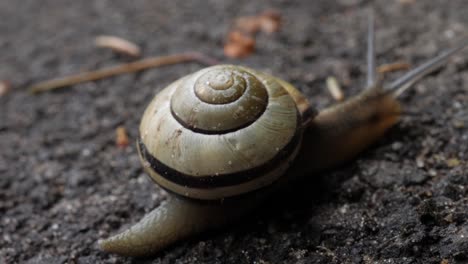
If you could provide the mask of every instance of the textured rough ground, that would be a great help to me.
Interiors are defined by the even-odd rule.
[[[26,1],[0,1],[0,79],[9,79],[14,89],[0,99],[0,263],[372,263],[468,263],[467,187],[468,147],[468,50],[454,58],[448,66],[428,77],[403,98],[409,114],[383,139],[349,165],[310,180],[297,193],[277,197],[257,215],[226,230],[181,243],[150,259],[138,260],[105,254],[96,249],[95,241],[135,222],[164,199],[166,194],[152,185],[141,169],[134,145],[122,151],[114,143],[115,128],[120,124],[126,127],[132,140],[136,138],[139,119],[150,98],[170,81],[202,67],[195,64],[178,65],[109,79],[35,96],[28,94],[24,88],[29,82],[117,63],[122,60],[109,51],[96,49],[92,41],[97,34],[109,34],[121,36],[141,44],[146,55],[174,53],[189,50],[203,51],[231,63],[240,63],[270,72],[293,82],[321,109],[332,102],[324,86],[325,77],[336,75],[348,95],[355,93],[364,82],[364,45],[366,10],[374,5],[377,15],[378,63],[402,60],[419,63],[468,34],[468,4],[465,0],[437,1],[371,1],[355,0],[321,1],[227,1],[94,1],[30,0]],[[281,10],[285,21],[281,32],[271,36],[260,34],[255,55],[241,61],[223,59],[222,43],[229,26],[235,17],[254,14],[271,7]]]

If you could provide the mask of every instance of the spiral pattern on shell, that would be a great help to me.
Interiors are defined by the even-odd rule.
[[[224,132],[232,131],[246,126],[255,121],[258,117],[266,108],[268,100],[268,94],[266,88],[257,78],[247,71],[238,67],[230,66],[217,66],[213,68],[208,68],[197,73],[190,78],[181,82],[171,99],[171,110],[175,118],[186,127],[197,132],[218,134]]]
[[[221,199],[253,191],[270,184],[283,174],[298,151],[303,134],[299,127],[300,119],[294,100],[276,78],[245,67],[226,65],[219,65],[203,69],[178,80],[156,95],[144,113],[140,127],[140,137],[138,145],[141,160],[146,170],[155,181],[165,189],[183,196],[205,200]]]

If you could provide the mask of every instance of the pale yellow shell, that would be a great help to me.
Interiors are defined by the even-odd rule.
[[[145,111],[141,123],[139,148],[143,164],[153,179],[164,188],[181,195],[198,199],[221,199],[253,191],[271,183],[281,176],[297,153],[302,136],[300,128],[300,116],[294,100],[284,87],[275,78],[248,68],[228,65],[221,65],[207,68],[176,81],[155,96]],[[213,94],[206,90],[211,77],[216,88]],[[235,76],[236,80],[232,81],[224,76],[218,76],[221,71],[226,71],[226,76]],[[239,83],[245,87],[228,87],[234,83]],[[202,95],[209,97],[200,99],[200,90]],[[193,84],[206,86],[201,89]]]

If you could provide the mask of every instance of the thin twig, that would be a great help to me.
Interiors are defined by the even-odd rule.
[[[195,61],[209,65],[213,65],[218,63],[217,61],[200,53],[194,52],[186,53],[165,56],[151,57],[136,61],[93,71],[80,73],[60,78],[40,82],[29,87],[29,91],[32,93],[36,93],[53,90],[59,88],[85,82],[93,81],[117,75],[145,70],[146,69],[163,66],[181,63]]]

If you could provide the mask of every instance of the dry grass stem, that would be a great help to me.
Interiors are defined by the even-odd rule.
[[[113,50],[114,52],[122,54],[133,57],[140,57],[141,55],[141,50],[139,46],[129,41],[119,37],[113,36],[102,35],[95,38],[95,44],[97,47],[106,48]]]
[[[403,70],[407,70],[410,68],[410,64],[406,62],[396,62],[394,63],[384,64],[380,66],[376,69],[379,74],[383,74],[389,72],[399,71]]]
[[[152,68],[176,64],[190,62],[194,61],[209,65],[213,65],[218,63],[216,60],[197,52],[191,52],[189,53],[185,53],[173,55],[152,57],[147,58],[136,61],[87,72],[80,73],[60,78],[40,82],[29,87],[29,91],[32,93],[38,93],[52,90],[85,82],[95,81],[113,76],[129,73],[140,71]]]

